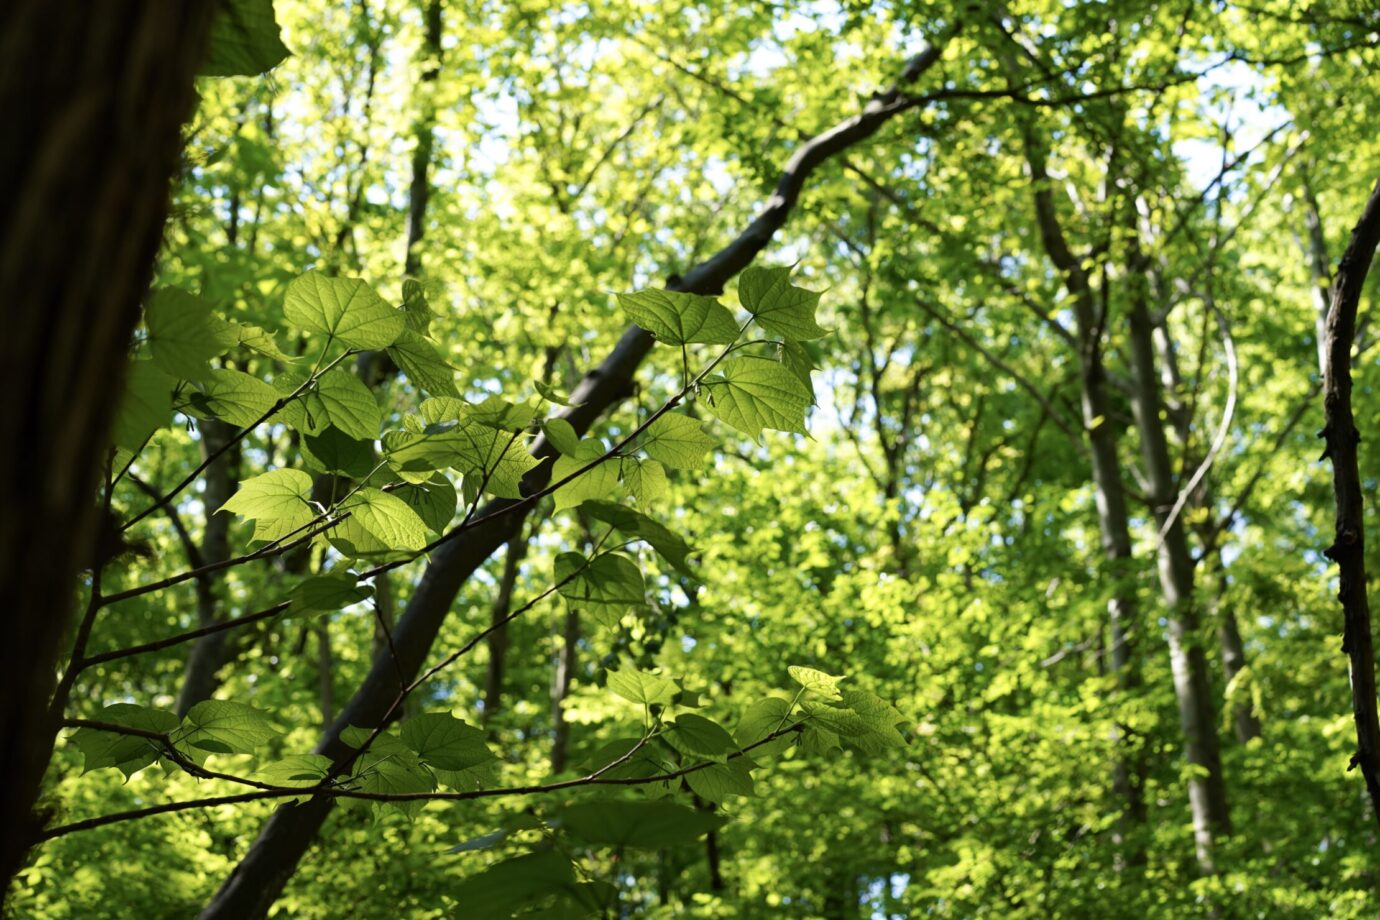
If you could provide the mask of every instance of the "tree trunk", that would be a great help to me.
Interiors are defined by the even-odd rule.
[[[564,717],[564,703],[570,689],[577,664],[578,645],[580,630],[578,611],[568,608],[563,619],[562,643],[557,660],[552,689],[552,713],[553,735],[551,758],[552,774],[559,774],[566,769],[569,741],[569,726]]]
[[[1223,774],[1206,655],[1201,642],[1198,613],[1194,596],[1194,567],[1181,514],[1168,521],[1178,494],[1168,448],[1168,441],[1161,416],[1162,402],[1153,344],[1153,326],[1143,288],[1144,267],[1134,252],[1128,273],[1132,284],[1143,285],[1130,296],[1130,342],[1135,386],[1131,397],[1150,489],[1149,499],[1161,531],[1158,548],[1158,572],[1167,615],[1171,664],[1186,755],[1195,770],[1188,783],[1194,827],[1195,847],[1200,868],[1205,873],[1213,873],[1213,837],[1230,833],[1231,823]]]
[[[1225,680],[1229,689],[1246,668],[1247,659],[1235,609],[1226,600],[1229,582],[1221,546],[1214,546],[1209,556],[1213,564],[1214,574],[1210,621],[1217,624],[1218,642]],[[1160,375],[1164,392],[1173,394],[1179,391],[1181,382],[1174,345],[1163,323],[1154,329],[1154,342],[1161,366]],[[1262,736],[1263,728],[1249,696],[1232,704],[1232,717],[1236,738],[1243,744]],[[1205,479],[1190,499],[1191,506],[1211,511],[1199,532],[1205,546],[1210,544],[1208,537],[1216,510],[1216,503],[1209,482]],[[1180,448],[1186,450],[1189,445],[1193,420],[1187,407],[1166,400],[1168,414],[1176,431]]]
[[[229,534],[230,513],[215,513],[234,493],[238,485],[231,471],[232,455],[239,451],[232,449],[214,460],[205,471],[205,491],[202,497],[206,520],[200,552],[200,565],[224,563],[230,557]],[[195,704],[211,697],[219,685],[217,673],[225,662],[228,631],[221,631],[200,638],[194,643],[186,664],[183,682],[175,704],[175,711],[180,718]],[[202,627],[213,625],[222,618],[215,583],[220,581],[220,572],[197,582],[197,626]],[[203,458],[213,455],[237,432],[234,427],[215,419],[201,422],[201,453]]]
[[[487,641],[489,657],[486,678],[483,706],[483,722],[489,723],[501,707],[505,679],[508,638],[506,620],[511,610],[512,600],[522,560],[527,553],[527,543],[519,533],[507,546],[504,567],[491,615],[491,625],[495,627]]]
[[[111,0],[97,4],[57,4],[32,0],[10,0],[0,6],[0,92],[10,141],[0,145],[0,286],[8,303],[6,334],[0,338],[0,390],[10,395],[0,423],[0,437],[8,447],[0,461],[0,587],[4,590],[4,639],[0,651],[0,893],[19,868],[39,822],[32,811],[57,732],[47,710],[60,645],[71,621],[77,574],[91,557],[98,513],[96,488],[106,460],[111,421],[124,381],[129,343],[146,292],[167,211],[169,181],[178,167],[180,128],[195,102],[193,80],[208,32],[210,3],[151,4]]]
[[[408,226],[404,262],[404,275],[411,277],[417,277],[421,271],[420,243],[425,235],[425,218],[429,200],[429,173],[433,156],[435,111],[434,88],[439,73],[442,50],[442,0],[429,0],[426,9],[426,31],[422,50],[425,62],[418,86],[418,110],[415,128],[416,141],[413,153],[408,215]]]
[[[1055,267],[1061,272],[1074,299],[1080,367],[1081,410],[1090,454],[1102,548],[1114,586],[1107,610],[1111,635],[1110,668],[1122,693],[1134,691],[1141,683],[1134,653],[1138,613],[1132,566],[1132,547],[1126,498],[1102,352],[1102,330],[1087,274],[1067,243],[1052,196],[1043,140],[1028,126],[1025,135],[1028,162],[1034,187],[1036,217],[1043,245]],[[1139,756],[1126,753],[1119,757],[1113,767],[1113,791],[1123,803],[1123,832],[1145,822],[1146,810],[1140,779]],[[1143,856],[1135,845],[1127,855],[1132,862],[1138,862]]]
[[[1333,461],[1335,509],[1335,540],[1324,553],[1339,565],[1339,599],[1343,609],[1343,651],[1348,657],[1357,748],[1351,766],[1359,768],[1366,785],[1376,819],[1380,823],[1380,716],[1377,712],[1375,660],[1365,561],[1363,481],[1359,472],[1357,446],[1360,440],[1351,405],[1351,353],[1354,343],[1357,312],[1362,289],[1380,239],[1380,183],[1376,184],[1339,264],[1331,290],[1331,303],[1326,324],[1327,363],[1324,378],[1324,405],[1326,425],[1321,434],[1327,446],[1323,456]]]

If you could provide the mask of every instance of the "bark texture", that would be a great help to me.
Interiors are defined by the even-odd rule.
[[[0,390],[9,395],[0,418],[0,436],[8,448],[0,457],[0,580],[6,641],[0,651],[0,893],[20,866],[37,826],[33,809],[56,734],[47,707],[60,646],[71,621],[76,575],[91,557],[98,511],[97,492],[114,411],[125,374],[130,340],[149,281],[166,214],[169,181],[178,167],[180,129],[194,102],[193,79],[208,32],[211,4],[110,2],[82,5],[13,0],[0,6],[0,103],[5,111],[7,140],[0,148],[0,288],[6,292],[7,326],[0,343]]]
[[[1327,366],[1324,381],[1324,405],[1326,424],[1321,434],[1327,445],[1323,456],[1333,462],[1335,505],[1335,542],[1324,552],[1338,564],[1344,627],[1342,648],[1349,661],[1354,719],[1357,733],[1357,751],[1351,762],[1362,773],[1377,821],[1380,822],[1380,719],[1377,715],[1375,663],[1364,554],[1363,487],[1359,472],[1357,447],[1360,439],[1351,408],[1351,357],[1359,300],[1380,236],[1380,183],[1376,184],[1336,271],[1331,289],[1331,304],[1326,323]]]

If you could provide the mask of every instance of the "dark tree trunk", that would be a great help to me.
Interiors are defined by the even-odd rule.
[[[5,641],[0,646],[0,892],[20,867],[38,821],[32,812],[56,734],[47,709],[59,650],[71,620],[77,575],[91,555],[98,512],[96,496],[114,411],[126,370],[129,343],[149,281],[167,210],[169,181],[178,167],[182,124],[195,103],[193,80],[206,38],[211,9],[209,3],[141,3],[55,4],[38,0],[10,0],[0,6],[0,104],[5,114],[7,139],[0,148],[0,287],[8,304],[5,335],[0,338],[0,390],[9,395],[0,426],[5,450],[0,456],[0,565]]]
[[[519,533],[507,546],[503,571],[491,615],[491,624],[494,628],[487,641],[489,655],[483,704],[483,720],[487,723],[491,721],[501,707],[506,673],[506,659],[509,642],[506,620],[511,610],[512,600],[522,560],[526,554],[528,544]]]
[[[234,493],[238,485],[231,471],[231,456],[238,450],[232,449],[212,462],[205,471],[205,491],[201,502],[205,505],[206,521],[200,552],[200,565],[221,563],[230,558],[229,533],[230,513],[215,513]],[[211,698],[219,685],[218,672],[225,662],[228,631],[222,631],[202,637],[194,643],[186,664],[183,681],[175,706],[176,713],[183,717],[194,704]],[[212,626],[223,617],[215,583],[219,581],[219,572],[197,583],[197,627]],[[237,429],[223,422],[208,420],[201,423],[201,449],[203,457],[211,456],[233,436]]]

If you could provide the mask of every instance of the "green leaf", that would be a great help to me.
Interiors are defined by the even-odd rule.
[[[811,404],[817,404],[813,394],[813,388],[811,374],[818,366],[806,345],[799,342],[787,340],[782,343],[779,355],[780,362],[795,375],[804,389],[811,394]]]
[[[828,698],[840,698],[838,684],[843,678],[833,676],[815,669],[799,666],[788,666],[788,673],[793,680],[806,690],[820,694]]]
[[[358,376],[340,367],[323,375],[306,398],[307,410],[310,416],[313,432],[318,432],[330,425],[351,437],[371,441],[378,437],[382,421],[382,415],[374,395]]]
[[[616,490],[618,483],[618,465],[604,460],[582,473],[571,481],[557,488],[554,494],[556,510],[575,507],[588,500],[604,498]],[[600,460],[606,453],[606,446],[599,439],[585,439],[580,442],[574,456],[557,456],[552,469],[552,483],[559,482],[592,462]]]
[[[168,424],[172,409],[172,396],[173,380],[155,366],[152,360],[136,360],[130,363],[126,381],[126,388],[116,413],[113,429],[113,443],[133,452],[138,452],[153,433]]]
[[[390,463],[400,473],[427,472],[451,467],[461,470],[466,476],[466,488],[483,480],[488,470],[487,491],[504,498],[521,498],[520,481],[539,461],[530,454],[518,436],[470,421],[444,420],[427,423],[423,432],[393,431],[384,434],[383,445]],[[439,401],[429,399],[423,405],[424,414],[429,405]]]
[[[406,279],[403,283],[403,302],[402,309],[406,317],[407,329],[420,336],[428,336],[431,322],[433,317],[424,288],[421,283],[413,279]]]
[[[281,397],[274,387],[258,378],[237,370],[229,369],[215,369],[210,371],[200,391],[189,395],[188,402],[200,415],[217,418],[240,427],[254,425],[269,412]]]
[[[206,76],[248,76],[261,74],[277,65],[290,53],[281,40],[272,0],[224,0],[218,7],[212,23],[208,47],[199,72]]]
[[[294,610],[304,612],[334,612],[371,597],[374,592],[372,587],[358,584],[356,576],[348,573],[322,575],[306,578],[292,589],[288,595]]]
[[[280,468],[243,481],[238,490],[219,510],[231,512],[256,522],[254,539],[271,541],[304,527],[316,517],[316,512],[309,502],[312,486],[312,478],[302,471]]]
[[[774,697],[770,697],[753,702],[744,712],[735,731],[735,739],[739,747],[745,748],[760,741],[779,729],[786,726],[791,707],[787,700]],[[783,736],[768,743],[752,749],[752,756],[757,757],[773,756],[788,749],[794,739],[788,736]]]
[[[668,412],[653,422],[641,436],[640,447],[654,460],[674,469],[697,469],[704,465],[706,453],[714,446],[714,439],[705,433],[700,422],[680,413]]]
[[[738,290],[740,302],[753,315],[764,330],[789,340],[807,340],[824,336],[828,332],[817,325],[814,317],[821,294],[794,286],[790,282],[791,269],[785,268],[767,268],[754,266],[745,269],[740,278]]]
[[[269,723],[266,714],[248,705],[232,701],[208,700],[194,705],[186,715],[178,739],[179,743],[213,753],[252,753],[256,748],[273,740],[281,734]]]
[[[645,604],[645,586],[641,572],[632,560],[619,553],[604,553],[587,563],[585,557],[578,553],[569,552],[558,555],[555,561],[555,579],[561,585],[558,589],[574,609],[589,612],[599,624],[607,628],[615,628],[628,608]]]
[[[843,750],[837,734],[815,725],[808,725],[800,734],[800,750],[808,754],[825,755],[838,750]]]
[[[558,813],[559,823],[571,834],[590,843],[615,847],[658,848],[692,843],[725,823],[723,819],[710,813],[663,801],[642,802],[613,800],[588,802],[567,806]]]
[[[319,754],[301,754],[288,756],[261,766],[255,771],[255,777],[264,782],[279,786],[296,787],[314,786],[326,777],[332,765],[330,758]]]
[[[714,297],[656,289],[650,289],[629,294],[617,294],[619,304],[632,321],[654,335],[658,340],[672,344],[702,343],[707,344],[731,344],[738,338],[739,328],[731,312]]]
[[[485,732],[447,713],[426,713],[410,717],[403,722],[401,729],[401,741],[423,761],[435,767],[448,770],[464,770],[494,759],[496,755],[487,747]]]
[[[394,490],[393,494],[400,498],[417,513],[429,530],[438,533],[444,532],[454,517],[457,506],[457,495],[453,484],[443,476],[437,476],[424,482],[404,485]]]
[[[285,353],[280,349],[276,340],[271,333],[257,326],[243,323],[234,323],[232,328],[236,338],[236,344],[262,355],[284,363],[294,363],[297,359]]]
[[[672,680],[640,670],[630,666],[626,666],[617,671],[607,671],[607,686],[610,691],[623,698],[633,702],[649,705],[659,704],[670,705],[678,689]]]
[[[572,402],[570,397],[566,397],[561,395],[542,381],[540,380],[534,380],[533,385],[542,398],[550,402],[567,407],[575,407],[584,404]]]
[[[685,780],[693,792],[709,802],[721,803],[732,796],[750,796],[755,793],[748,758],[740,757],[721,764],[717,763],[693,771],[685,775]]]
[[[813,396],[790,370],[778,362],[758,357],[736,357],[723,362],[720,373],[706,380],[710,409],[723,421],[754,438],[758,438],[764,428],[805,433],[804,412],[813,403]]]
[[[349,511],[349,516],[328,531],[331,543],[347,556],[362,557],[397,552],[409,553],[421,550],[427,543],[427,528],[420,516],[401,498],[374,488],[363,488],[340,506],[340,511]]]
[[[404,330],[394,344],[388,348],[387,353],[414,385],[432,395],[459,396],[454,380],[455,370],[441,356],[434,345],[418,333],[409,328]]]
[[[389,305],[365,282],[359,279],[334,278],[312,270],[289,283],[284,304],[284,313],[287,320],[300,329],[325,333],[352,347],[366,349],[382,349],[391,345],[398,339],[406,325],[405,315]]]
[[[363,792],[392,795],[432,792],[436,787],[435,780],[424,768],[389,759],[374,764],[366,771],[355,776],[357,787]],[[388,802],[375,802],[375,811],[391,809],[398,811],[410,818],[414,817],[428,804],[425,799]]]
[[[82,752],[84,759],[83,772],[110,767],[118,768],[127,778],[151,764],[159,757],[159,743],[152,739],[83,727],[75,731],[69,740]],[[176,730],[179,723],[176,714],[128,703],[121,703],[105,707],[97,714],[96,721],[168,735]]]
[[[710,719],[688,712],[679,716],[664,737],[670,745],[683,754],[724,762],[727,754],[735,748],[734,740],[728,731]]]
[[[530,426],[534,417],[534,411],[528,406],[517,406],[498,396],[489,396],[479,404],[464,406],[460,412],[460,419],[502,431],[511,432],[524,430]]]
[[[684,540],[656,521],[634,510],[611,502],[592,500],[584,503],[584,511],[592,518],[609,524],[624,534],[641,538],[669,563],[684,575],[695,577],[694,570],[689,567],[687,560],[691,550]]]
[[[317,434],[305,434],[302,439],[303,456],[308,465],[322,472],[337,473],[356,480],[364,480],[371,476],[376,466],[373,441],[353,438],[334,426],[326,426]]]
[[[642,460],[635,458],[622,458],[621,471],[625,486],[632,495],[641,505],[645,506],[657,503],[669,495],[669,483],[663,466],[655,460]]]
[[[450,887],[449,894],[457,905],[460,916],[478,918],[510,917],[527,905],[573,889],[576,883],[574,869],[569,859],[549,849],[520,856],[497,863],[478,874],[465,879]]]
[[[570,457],[575,457],[579,450],[580,438],[569,422],[561,418],[552,418],[543,422],[542,430],[548,441],[563,455]]]
[[[179,288],[164,288],[151,293],[146,304],[144,317],[148,332],[148,343],[153,360],[160,369],[176,378],[188,380],[203,380],[210,371],[208,361],[226,350],[225,337],[230,327],[226,322],[215,315],[210,304]]]

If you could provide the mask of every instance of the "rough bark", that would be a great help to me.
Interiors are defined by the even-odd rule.
[[[57,731],[46,708],[61,642],[71,622],[77,573],[91,556],[98,515],[97,492],[113,415],[127,366],[128,346],[148,284],[167,209],[169,181],[177,169],[181,126],[194,104],[193,78],[205,44],[211,4],[110,2],[80,6],[12,0],[0,6],[0,93],[9,141],[0,146],[0,285],[8,305],[5,335],[0,338],[0,389],[11,396],[0,418],[0,436],[8,448],[0,458],[0,581],[4,596],[4,641],[0,650],[0,893],[20,866],[38,824],[32,811]]]
[[[1376,818],[1380,823],[1380,719],[1377,715],[1375,663],[1364,554],[1363,486],[1358,467],[1358,444],[1360,440],[1351,405],[1351,358],[1359,300],[1380,236],[1380,183],[1375,185],[1336,271],[1331,289],[1331,303],[1326,323],[1327,364],[1324,378],[1325,444],[1324,459],[1330,457],[1333,463],[1335,506],[1335,540],[1325,553],[1338,564],[1344,627],[1342,649],[1349,659],[1353,712],[1357,735],[1357,751],[1352,759],[1352,768],[1359,767],[1368,791]]]
[[[350,756],[339,738],[339,731],[347,725],[376,726],[396,696],[398,667],[410,680],[419,670],[462,584],[501,546],[521,531],[522,513],[501,516],[437,548],[394,633],[399,662],[376,658],[366,679],[315,749],[336,759]],[[944,44],[940,40],[908,61],[899,84],[869,100],[863,111],[800,145],[784,169],[773,194],[751,224],[720,251],[667,284],[669,288],[692,293],[715,294],[762,251],[789,216],[807,179],[827,158],[871,136],[896,115],[910,108],[901,90],[940,61]],[[279,808],[201,915],[204,920],[238,920],[263,916],[282,890],[332,808],[331,798],[319,798]],[[579,434],[584,434],[598,417],[629,394],[635,372],[653,344],[652,336],[634,325],[627,329],[606,359],[582,379],[571,398],[578,406],[561,414]],[[525,486],[534,491],[549,482],[551,464],[544,463],[530,473]],[[542,438],[532,446],[536,457],[551,458],[556,451]],[[487,516],[508,507],[511,500],[493,500],[478,513]]]

